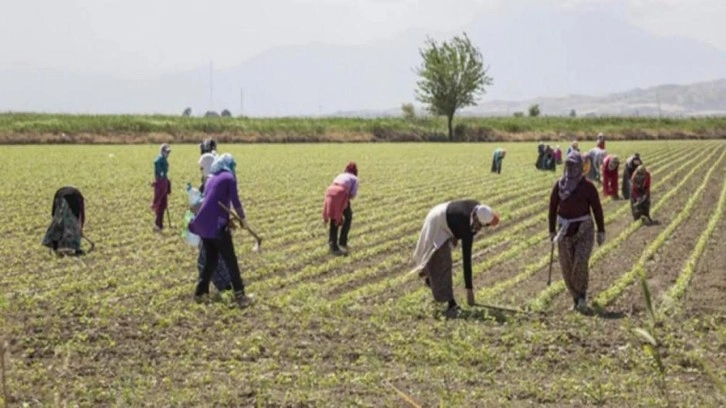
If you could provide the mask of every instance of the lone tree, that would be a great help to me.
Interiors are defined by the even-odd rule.
[[[415,70],[420,78],[417,82],[416,96],[419,101],[427,105],[429,110],[435,115],[445,115],[448,120],[448,128],[449,140],[453,142],[453,130],[452,123],[455,112],[460,108],[471,106],[475,106],[479,96],[485,93],[485,86],[492,84],[492,78],[486,75],[488,70],[484,67],[483,58],[479,49],[472,44],[465,32],[462,37],[456,36],[447,42],[438,43],[431,38],[427,38],[425,45],[419,52],[423,60],[422,65]]]
[[[192,109],[189,107],[188,107],[183,111],[182,116],[185,117],[190,117],[192,113]]]
[[[531,105],[528,110],[529,112],[529,116],[532,117],[537,117],[541,114],[539,104],[533,104],[535,105]]]

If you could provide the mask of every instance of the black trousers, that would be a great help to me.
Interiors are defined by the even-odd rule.
[[[329,244],[331,249],[339,249],[339,246],[347,246],[348,240],[348,236],[352,221],[353,214],[350,202],[349,202],[347,207],[343,213],[343,219],[342,228],[340,232],[340,237],[338,237],[338,231],[339,225],[337,225],[335,221],[331,220],[330,223],[329,240]]]
[[[202,243],[206,252],[206,262],[199,277],[195,293],[196,297],[209,293],[209,286],[212,275],[216,268],[218,260],[220,255],[228,270],[234,292],[244,292],[244,287],[232,240],[231,231],[226,227],[217,239],[209,239],[203,238]]]

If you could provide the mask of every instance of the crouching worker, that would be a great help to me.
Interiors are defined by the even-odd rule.
[[[323,208],[323,220],[324,224],[330,223],[328,240],[330,252],[336,256],[346,255],[348,251],[348,236],[350,229],[353,215],[350,200],[356,197],[358,189],[358,185],[357,168],[356,163],[350,161],[343,172],[335,177],[331,185],[327,188]],[[340,236],[338,236],[338,230],[341,225]]]
[[[648,226],[654,222],[650,217],[650,204],[651,206],[650,193],[651,176],[644,165],[640,164],[635,170],[632,176],[631,181],[630,201],[632,214],[635,221],[640,220]]]
[[[210,281],[215,270],[220,256],[228,271],[235,297],[235,301],[241,309],[252,305],[252,299],[246,295],[232,239],[230,216],[220,203],[229,208],[234,208],[241,221],[241,228],[249,228],[238,193],[236,176],[235,172],[236,162],[231,154],[227,153],[216,158],[211,168],[211,177],[206,181],[204,197],[195,218],[189,225],[189,231],[200,236],[206,256],[205,262],[195,290],[195,300],[202,303],[208,295]]]
[[[601,166],[601,176],[604,196],[611,196],[614,200],[619,200],[618,189],[618,171],[620,162],[618,157],[614,155],[607,155],[604,159]]]
[[[498,148],[494,150],[492,162],[491,171],[492,172],[499,174],[501,173],[502,165],[503,160],[506,155],[506,150],[502,148]]]
[[[56,252],[59,255],[82,255],[86,253],[81,249],[81,241],[85,219],[84,197],[78,189],[74,187],[66,186],[57,190],[54,196],[52,207],[52,220],[43,240],[42,244]]]
[[[622,191],[623,198],[628,199],[630,198],[631,186],[631,180],[634,173],[637,167],[643,164],[639,154],[635,153],[626,160],[623,171],[622,184]]]
[[[552,242],[558,246],[558,256],[565,284],[573,299],[575,310],[587,311],[587,294],[589,275],[589,260],[593,246],[594,230],[590,212],[594,214],[597,227],[597,244],[601,246],[605,239],[603,211],[596,187],[583,176],[583,156],[577,152],[573,152],[567,157],[564,175],[555,184],[551,192],[548,217],[550,238]],[[559,231],[555,232],[555,225],[559,223]]]
[[[467,291],[467,301],[469,305],[473,305],[475,301],[472,280],[472,246],[475,235],[484,227],[497,225],[499,221],[499,215],[489,207],[474,200],[460,200],[439,204],[430,210],[424,222],[413,256],[416,267],[413,271],[418,271],[420,277],[424,277],[426,283],[431,289],[435,302],[448,302],[448,308],[445,314],[450,319],[457,315],[459,308],[454,298],[452,272],[452,248],[461,240],[465,286]]]

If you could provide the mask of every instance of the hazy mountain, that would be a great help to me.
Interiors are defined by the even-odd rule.
[[[726,52],[693,40],[659,37],[639,29],[618,18],[582,10],[560,11],[538,9],[527,12],[479,16],[472,24],[462,28],[482,50],[495,82],[483,99],[481,113],[493,108],[489,100],[527,100],[532,98],[574,94],[603,95],[628,89],[649,87],[664,83],[685,84],[726,77]],[[254,116],[313,115],[335,112],[385,109],[413,101],[416,77],[413,69],[421,62],[417,52],[427,35],[423,32],[407,32],[390,39],[360,46],[335,46],[316,44],[272,49],[233,68],[213,71],[213,106],[217,111],[226,108],[239,115],[243,89],[245,114]],[[31,68],[0,69],[0,111],[15,111],[165,113],[178,114],[189,105],[197,116],[212,107],[210,102],[209,69],[204,67],[192,72],[175,73],[139,81]],[[597,111],[598,107],[587,108],[585,96],[580,109],[571,102],[556,104],[554,98],[542,103],[544,113],[560,113],[572,109]],[[504,110],[522,109],[517,104]],[[436,38],[447,38],[450,34],[439,34]],[[661,94],[661,110],[665,102]]]

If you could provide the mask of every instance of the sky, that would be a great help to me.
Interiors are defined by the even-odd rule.
[[[1,0],[0,5],[0,69],[30,67],[109,75],[121,78],[144,78],[165,73],[185,71],[209,65],[211,60],[215,69],[233,66],[275,47],[320,43],[340,45],[362,44],[391,37],[402,32],[421,29],[433,32],[455,31],[481,13],[505,13],[514,9],[538,7],[585,7],[621,16],[637,27],[662,36],[678,36],[697,40],[726,51],[726,0],[454,0],[446,2],[439,0],[113,0]]]

